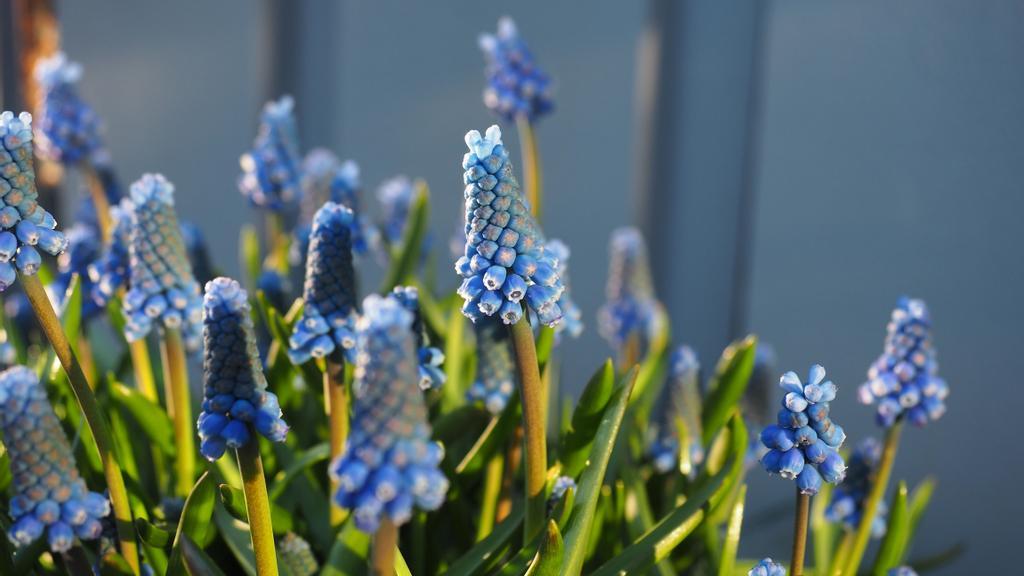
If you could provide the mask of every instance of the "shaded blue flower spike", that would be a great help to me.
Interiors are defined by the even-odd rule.
[[[846,477],[833,491],[831,500],[825,512],[826,518],[831,522],[841,522],[849,530],[856,530],[863,515],[864,505],[871,489],[873,480],[881,458],[882,448],[878,440],[872,437],[867,437],[858,444],[850,457]],[[876,538],[882,537],[886,531],[886,520],[887,506],[884,500],[879,502],[878,509],[871,525],[871,535]]]
[[[807,384],[803,384],[795,372],[787,372],[780,378],[780,385],[786,393],[778,417],[778,422],[763,429],[760,435],[761,442],[769,450],[761,459],[762,466],[771,474],[778,474],[787,479],[795,479],[801,493],[813,495],[819,491],[823,481],[834,484],[843,480],[847,468],[838,451],[845,439],[845,431],[829,417],[830,402],[836,398],[837,388],[831,381],[825,380],[825,369],[819,365],[813,365],[809,371]]]
[[[13,344],[9,340],[6,330],[0,329],[0,370],[4,370],[16,364],[17,360],[17,351]]]
[[[56,230],[56,222],[52,215],[38,204],[33,162],[32,133],[32,116],[24,112],[16,117],[12,112],[6,111],[0,114],[0,293],[16,281],[16,272],[29,275],[35,274],[41,265],[40,250],[56,256],[67,248],[67,240],[63,234]]]
[[[438,389],[446,382],[446,376],[441,367],[445,358],[444,354],[439,348],[431,346],[421,315],[418,292],[417,288],[413,287],[398,286],[393,289],[392,295],[409,311],[413,314],[412,330],[416,340],[416,347],[418,352],[420,377],[419,382],[420,388],[424,390]]]
[[[293,532],[287,532],[278,542],[277,549],[279,559],[282,565],[282,573],[292,576],[312,576],[319,572],[320,566],[312,551],[311,546],[305,539]]]
[[[219,459],[228,448],[235,449],[245,445],[252,439],[254,430],[273,442],[284,442],[288,431],[276,395],[269,391],[257,350],[251,313],[246,291],[234,280],[222,276],[206,284],[203,303],[204,383],[202,409],[197,422],[197,429],[201,442],[200,451],[210,462]]]
[[[181,233],[192,269],[197,282],[203,285],[214,278],[215,274],[205,237],[201,230],[196,224],[186,221],[180,221],[180,227]]]
[[[524,116],[532,122],[553,110],[553,104],[550,78],[537,66],[532,55],[519,35],[514,21],[507,16],[499,20],[497,34],[482,34],[479,39],[479,45],[485,56],[487,85],[484,91],[484,102],[488,108],[508,121],[513,121],[519,116]]]
[[[201,339],[202,301],[198,285],[194,279],[174,208],[173,185],[160,174],[145,174],[131,186],[131,226],[129,256],[129,288],[124,297],[125,335],[131,342],[145,337],[154,328],[179,329],[188,351],[198,351]]]
[[[638,337],[643,351],[660,328],[658,311],[660,306],[655,296],[645,241],[640,231],[631,227],[623,227],[612,232],[609,247],[609,273],[606,288],[606,302],[599,311],[599,331],[615,350],[621,351],[635,333]]]
[[[563,292],[557,303],[563,314],[563,319],[556,328],[556,335],[567,334],[574,338],[580,337],[584,327],[582,320],[582,312],[571,298],[568,271],[568,262],[570,255],[570,251],[567,245],[558,239],[553,239],[545,242],[545,255],[549,257],[555,268],[564,287]]]
[[[240,157],[240,164],[243,172],[238,181],[239,190],[254,206],[274,211],[280,211],[297,201],[300,194],[301,163],[296,123],[293,113],[294,101],[291,96],[283,96],[279,100],[267,102],[261,114],[259,130],[251,150]]]
[[[352,227],[352,252],[357,255],[365,254],[377,246],[379,238],[378,232],[361,213],[359,199],[360,185],[358,165],[353,161],[340,162],[336,155],[327,149],[318,148],[309,152],[303,162],[302,190],[303,194],[299,224],[295,229],[290,258],[292,265],[302,265],[305,261],[311,230],[311,224],[316,212],[327,202],[334,202],[342,205],[353,211]]]
[[[498,415],[504,410],[515,389],[516,380],[514,358],[508,331],[497,319],[486,318],[476,321],[473,326],[477,344],[476,348],[477,358],[475,379],[467,391],[467,399],[471,402],[481,402],[492,415]]]
[[[69,165],[90,160],[94,153],[103,149],[103,144],[100,136],[101,124],[98,116],[90,106],[79,97],[77,84],[82,74],[82,66],[68,60],[62,51],[38,61],[34,71],[34,76],[41,92],[40,106],[37,112],[38,120],[36,128],[40,156]]]
[[[569,489],[576,489],[577,485],[573,478],[566,476],[558,476],[553,485],[550,499],[556,501],[562,498]]]
[[[868,370],[868,381],[859,388],[859,400],[865,404],[878,403],[876,418],[880,426],[889,427],[905,415],[916,426],[922,426],[941,417],[946,411],[945,400],[949,393],[948,383],[937,375],[938,367],[935,350],[932,343],[931,319],[926,305],[923,300],[904,297],[899,300],[888,324],[884,350]]]
[[[352,260],[351,224],[354,216],[349,208],[333,202],[327,202],[316,212],[307,256],[304,289],[304,306],[302,316],[295,325],[289,341],[289,356],[294,365],[298,365],[315,358],[324,358],[339,350],[343,350],[348,360],[354,361],[356,307],[355,276]]]
[[[912,568],[908,566],[903,566],[899,567],[893,568],[888,571],[887,576],[918,576],[918,573]]]
[[[700,420],[701,398],[699,377],[700,373],[700,365],[696,354],[689,346],[683,345],[673,352],[670,363],[670,373],[667,381],[661,390],[659,399],[656,405],[654,417],[649,428],[651,435],[647,453],[655,470],[661,473],[667,473],[678,467],[680,450],[679,421],[685,426],[688,434],[690,460],[694,466],[703,462],[704,452],[701,439],[702,429]],[[695,470],[691,469],[683,472],[689,474]]]
[[[66,233],[68,247],[58,258],[58,274],[48,288],[52,299],[59,303],[59,307],[63,308],[66,292],[71,282],[73,275],[78,274],[83,296],[82,305],[82,317],[86,320],[91,319],[104,310],[90,296],[96,288],[89,271],[103,252],[98,229],[77,222]]]
[[[130,199],[126,198],[110,208],[112,227],[111,237],[100,256],[88,267],[88,273],[92,283],[91,298],[97,305],[104,308],[120,289],[127,286],[129,271],[132,222],[132,205]]]
[[[473,321],[496,315],[506,324],[514,324],[523,316],[525,306],[535,313],[541,323],[554,327],[563,319],[563,312],[557,302],[565,290],[552,259],[545,251],[543,238],[521,194],[498,126],[489,127],[484,137],[474,130],[467,133],[465,139],[470,151],[463,158],[466,215],[465,222],[465,248],[455,267],[464,280],[458,291],[465,301],[462,312]]]
[[[377,198],[381,207],[384,237],[390,245],[395,245],[402,241],[413,203],[416,197],[416,189],[411,179],[403,175],[399,175],[384,181],[377,190]]]
[[[786,570],[782,564],[774,562],[771,558],[765,558],[752,567],[747,576],[786,576]]]
[[[290,292],[290,283],[288,278],[278,270],[271,268],[264,268],[257,279],[257,290],[262,291],[269,302],[272,306],[279,310],[287,310],[290,302],[288,295]]]
[[[45,534],[52,552],[65,552],[73,546],[76,537],[83,540],[96,540],[104,532],[100,519],[110,514],[110,503],[104,495],[88,490],[77,469],[72,449],[42,387],[33,371],[20,365],[0,372],[0,426],[9,456],[14,496],[10,501],[9,512],[13,522],[8,530],[8,537],[18,547],[26,546]]]
[[[431,432],[425,399],[418,389],[419,376],[415,340],[412,331],[413,316],[396,298],[371,295],[365,299],[357,328],[358,349],[353,390],[354,402],[352,425],[345,452],[331,464],[330,474],[339,487],[333,498],[340,507],[352,510],[356,528],[372,534],[385,516],[398,526],[410,520],[414,506],[424,510],[436,510],[444,502],[449,482],[438,468],[444,454],[442,447],[430,439]]]

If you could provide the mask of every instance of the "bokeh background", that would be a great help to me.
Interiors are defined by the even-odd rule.
[[[692,344],[710,369],[725,343],[752,331],[774,346],[782,370],[823,363],[842,390],[834,411],[853,439],[877,432],[869,409],[856,404],[854,391],[879,350],[890,310],[901,293],[922,297],[931,305],[943,374],[953,388],[947,416],[935,425],[906,433],[894,476],[915,483],[930,473],[939,477],[938,491],[911,556],[924,557],[966,542],[960,561],[935,574],[995,574],[1019,569],[1013,526],[1024,513],[1018,481],[1024,469],[1016,422],[1023,402],[1021,216],[1024,210],[1024,3],[1014,0],[857,0],[716,0],[562,3],[527,1],[502,6],[465,0],[428,3],[366,2],[217,2],[131,3],[97,0],[59,3],[63,48],[87,70],[81,91],[105,119],[114,159],[124,181],[158,170],[176,183],[179,212],[205,229],[219,267],[238,273],[238,228],[256,216],[237,191],[238,155],[251,144],[261,103],[286,92],[295,95],[303,147],[325,146],[360,163],[369,206],[380,180],[399,173],[427,179],[432,189],[432,222],[442,278],[454,286],[445,246],[461,215],[463,133],[495,122],[480,101],[484,73],[475,38],[505,13],[512,15],[539,62],[557,81],[557,111],[537,128],[545,171],[545,232],[570,244],[574,295],[589,322],[584,337],[566,344],[563,381],[574,392],[608,351],[594,329],[596,310],[602,301],[609,231],[626,223],[642,226],[649,240],[658,290],[672,316],[676,340]],[[752,557],[787,555],[791,517],[789,485],[754,471],[741,554]],[[11,100],[10,74],[5,74],[4,98]]]

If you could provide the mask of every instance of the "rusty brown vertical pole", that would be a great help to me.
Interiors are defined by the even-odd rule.
[[[16,59],[18,65],[16,90],[20,101],[4,103],[7,108],[35,109],[38,97],[38,91],[33,78],[33,72],[36,62],[41,58],[49,56],[58,50],[60,45],[60,33],[54,0],[10,0],[15,47],[14,58],[6,61],[12,63]]]

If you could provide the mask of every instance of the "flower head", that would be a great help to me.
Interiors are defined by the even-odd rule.
[[[53,255],[59,255],[67,246],[67,240],[63,234],[56,230],[56,222],[52,215],[38,204],[33,161],[31,115],[24,112],[16,117],[12,112],[6,111],[0,114],[0,293],[16,280],[16,270],[28,275],[36,274],[41,264],[41,257],[37,249]]]
[[[748,576],[786,576],[786,570],[782,564],[774,562],[771,558],[765,558],[759,562],[748,572]]]
[[[614,349],[621,351],[632,336],[639,338],[639,343],[644,349],[659,329],[659,304],[655,296],[646,247],[642,234],[635,228],[627,227],[615,230],[611,235],[609,251],[610,255],[609,273],[606,290],[606,302],[599,312],[599,331]]]
[[[479,44],[487,63],[486,69],[487,83],[484,93],[485,105],[506,120],[512,121],[521,115],[532,121],[550,112],[553,107],[550,78],[537,66],[532,55],[519,35],[514,21],[507,16],[499,20],[497,34],[481,34]]]
[[[918,573],[914,569],[909,566],[903,566],[899,567],[893,568],[888,571],[887,576],[918,576]]]
[[[465,279],[458,291],[465,301],[462,312],[473,321],[496,315],[506,324],[514,324],[523,316],[523,304],[536,313],[541,323],[554,327],[563,319],[563,312],[558,303],[564,289],[556,268],[557,262],[545,251],[544,240],[520,193],[507,152],[502,142],[500,129],[495,125],[488,129],[484,137],[474,130],[467,133],[465,139],[470,151],[463,159],[466,215],[464,253],[456,263],[456,271]]]
[[[381,207],[383,222],[382,227],[385,239],[392,245],[398,244],[402,241],[413,204],[417,196],[417,190],[413,182],[407,176],[399,175],[384,181],[377,190],[377,198]]]
[[[422,318],[420,309],[418,289],[414,287],[399,286],[394,288],[392,294],[407,310],[413,314],[413,321],[411,327],[416,340],[416,346],[419,362],[420,388],[424,390],[437,389],[446,381],[446,374],[440,369],[445,357],[442,351],[438,348],[431,346]]]
[[[344,350],[349,360],[353,361],[354,329],[356,314],[355,275],[352,260],[351,224],[354,216],[352,210],[333,202],[327,202],[316,212],[307,257],[304,290],[304,306],[302,316],[295,326],[289,342],[289,357],[295,365],[301,364],[312,358],[324,358],[338,350]]]
[[[124,298],[123,307],[126,320],[125,331],[128,341],[135,341],[146,336],[154,327],[180,330],[186,346],[191,351],[198,350],[201,338],[202,300],[198,285],[194,279],[174,208],[173,185],[160,174],[145,174],[131,186],[131,214],[129,288]]]
[[[72,449],[35,373],[27,368],[18,366],[0,372],[0,426],[9,456],[15,496],[10,501],[9,512],[13,522],[7,535],[18,547],[30,544],[45,533],[51,550],[55,552],[64,552],[70,549],[76,537],[85,540],[94,540],[102,535],[101,519],[110,513],[110,502],[101,494],[89,491],[77,470]]]
[[[293,113],[294,101],[290,96],[284,96],[278,100],[269,102],[263,108],[259,130],[252,149],[241,156],[240,163],[243,172],[238,181],[239,190],[255,206],[274,211],[280,211],[297,200],[300,192],[300,156],[296,123]]]
[[[129,271],[132,222],[132,206],[130,198],[123,198],[118,205],[111,206],[110,210],[112,226],[111,237],[104,247],[100,256],[89,266],[88,271],[92,284],[91,297],[98,306],[103,307],[116,295],[119,290],[127,285]]]
[[[554,267],[562,282],[564,289],[557,303],[563,314],[563,320],[556,327],[556,334],[565,333],[574,338],[579,337],[583,330],[582,313],[571,297],[568,273],[568,262],[570,255],[570,251],[567,245],[557,238],[545,242],[545,255],[549,257],[549,262],[554,262]]]
[[[96,288],[88,271],[102,254],[102,248],[97,228],[78,223],[70,228],[67,232],[68,247],[58,258],[58,274],[52,284],[48,288],[56,301],[63,307],[63,302],[74,275],[78,275],[83,296],[82,307],[82,315],[84,319],[90,319],[103,311],[90,296]]]
[[[34,71],[35,79],[41,90],[40,106],[37,112],[39,120],[36,126],[40,155],[67,165],[90,159],[94,153],[102,149],[103,145],[100,135],[101,125],[99,118],[92,108],[79,97],[77,84],[82,74],[82,66],[68,60],[62,51],[38,61]]]
[[[830,402],[836,398],[837,387],[830,381],[825,381],[825,369],[819,365],[813,365],[809,371],[807,384],[803,384],[795,372],[787,372],[780,378],[780,385],[786,393],[778,417],[778,423],[764,428],[760,434],[761,441],[768,450],[761,460],[763,466],[769,473],[778,474],[787,479],[795,479],[801,492],[805,494],[817,494],[823,481],[835,484],[842,481],[846,470],[845,463],[837,451],[845,439],[845,431],[829,418]]]
[[[662,388],[655,410],[655,415],[650,428],[652,435],[647,451],[655,469],[661,473],[666,473],[677,467],[680,453],[680,423],[684,426],[687,432],[690,461],[694,464],[700,464],[703,460],[704,454],[701,436],[700,408],[701,403],[699,383],[700,365],[696,354],[689,346],[683,345],[672,353],[669,379]],[[690,474],[692,468],[683,472]]]
[[[281,419],[281,411],[276,395],[269,391],[257,350],[250,307],[246,292],[235,280],[221,277],[207,283],[203,302],[204,384],[202,410],[196,425],[201,442],[200,451],[210,462],[220,458],[228,447],[236,449],[251,441],[253,429],[271,441],[284,442],[289,426]]]
[[[278,551],[279,559],[285,568],[282,572],[295,576],[312,576],[318,573],[320,567],[309,543],[300,536],[293,532],[288,532],[278,541]]]
[[[352,510],[356,527],[365,532],[374,532],[384,516],[399,526],[408,521],[415,506],[425,510],[435,510],[443,503],[449,483],[438,467],[443,455],[442,446],[430,440],[431,433],[425,400],[418,387],[419,373],[412,325],[413,316],[396,298],[371,295],[363,302],[363,313],[357,325],[357,354],[353,394],[355,399],[352,429],[344,454],[332,463],[330,473],[339,486],[334,498],[339,506]]]
[[[864,505],[870,491],[881,456],[882,448],[879,442],[873,437],[868,437],[858,444],[850,457],[846,477],[833,491],[831,500],[825,512],[826,518],[832,522],[842,522],[847,528],[854,531],[859,524],[863,514]],[[872,521],[871,534],[878,539],[886,532],[886,503],[880,500],[878,510]]]
[[[196,281],[203,285],[215,277],[214,270],[205,237],[201,229],[194,223],[187,221],[180,221],[181,234]]]
[[[358,165],[352,160],[341,162],[330,150],[318,148],[309,152],[304,159],[302,183],[303,196],[299,226],[295,230],[295,239],[290,257],[293,264],[302,264],[305,260],[311,229],[311,223],[317,211],[327,202],[338,203],[352,210],[353,216],[350,226],[352,233],[352,250],[355,255],[362,255],[376,247],[378,242],[378,232],[368,221],[361,212],[359,198],[361,188]]]
[[[467,391],[467,399],[471,402],[481,402],[492,415],[500,414],[505,408],[516,386],[515,365],[508,330],[496,319],[485,318],[473,323],[477,343],[476,347],[477,359],[475,379]]]
[[[927,307],[923,300],[904,297],[899,300],[887,328],[884,351],[868,370],[868,381],[859,388],[859,398],[862,403],[869,404],[878,401],[877,419],[880,426],[889,427],[904,415],[915,425],[922,426],[941,417],[946,411],[945,400],[949,392],[946,382],[937,375],[938,368],[935,350],[932,343],[931,321]]]

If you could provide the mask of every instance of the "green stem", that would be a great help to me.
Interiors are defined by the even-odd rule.
[[[395,552],[397,548],[398,536],[397,526],[386,516],[382,521],[375,535],[372,547],[371,574],[375,576],[394,576]]]
[[[790,572],[791,576],[803,576],[810,506],[810,495],[802,493],[797,487],[796,511],[794,529],[794,534]]]
[[[888,430],[878,468],[858,526],[849,558],[844,569],[841,574],[852,575],[856,574],[870,538],[872,522],[877,512],[880,503],[884,496],[894,463],[903,424],[900,419]]]
[[[235,451],[243,484],[243,489],[249,522],[251,539],[256,561],[257,576],[278,576],[278,570],[276,553],[270,513],[270,507],[261,457],[259,451],[258,438],[254,437]]]
[[[528,118],[524,114],[516,117],[516,126],[520,141],[525,193],[530,205],[531,212],[536,220],[540,223],[541,217],[542,187],[541,180],[541,171],[537,141],[533,128]]]
[[[501,492],[504,460],[501,452],[496,452],[487,463],[485,475],[478,529],[476,537],[478,543],[491,533],[494,526],[499,497]]]
[[[330,453],[332,461],[341,456],[344,450],[349,428],[349,405],[347,391],[344,380],[345,367],[343,363],[328,361],[324,373],[323,379],[325,410],[328,416],[330,439]],[[332,497],[330,511],[331,525],[338,528],[347,516],[345,511],[334,503]],[[337,486],[332,483],[332,493],[337,490]]]
[[[267,250],[268,254],[267,262],[271,267],[280,272],[286,273],[288,269],[288,239],[284,231],[284,226],[280,214],[272,211],[268,211],[266,217]]]
[[[167,410],[173,422],[176,451],[177,480],[176,484],[177,494],[184,498],[190,493],[195,479],[196,463],[191,401],[187,368],[184,348],[179,330],[166,329],[161,339],[161,353],[163,364],[165,384],[168,393],[167,402]]]
[[[104,243],[109,243],[112,236],[113,225],[110,212],[110,206],[106,191],[104,186],[94,167],[88,162],[82,162],[80,165],[81,171],[91,195],[102,239]]]
[[[149,351],[147,344],[146,339],[140,339],[129,343],[129,350],[136,382],[136,386],[142,395],[159,407],[160,402],[158,394]]]
[[[521,394],[525,445],[525,467],[527,503],[524,526],[524,541],[528,542],[544,528],[545,514],[545,492],[547,460],[546,451],[546,426],[543,420],[543,386],[539,372],[534,337],[529,323],[525,317],[509,327],[514,347]]]
[[[854,538],[854,532],[850,531],[846,531],[835,554],[831,566],[831,574],[834,576],[841,576],[846,563],[849,557],[850,551],[852,547]]]
[[[122,554],[135,574],[139,574],[139,562],[131,509],[121,470],[114,455],[108,425],[79,362],[75,355],[46,293],[37,276],[20,274],[22,285],[43,331],[53,348],[65,371],[80,408],[91,431],[103,469],[112,504]]]

